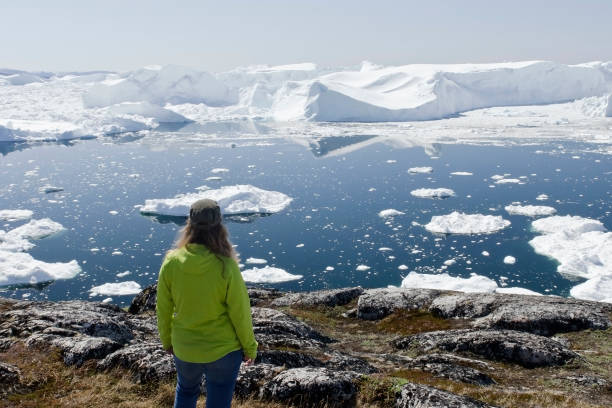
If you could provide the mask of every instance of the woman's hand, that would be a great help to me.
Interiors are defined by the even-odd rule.
[[[254,363],[253,359],[248,357],[245,354],[243,357],[243,361],[246,366],[252,365]]]

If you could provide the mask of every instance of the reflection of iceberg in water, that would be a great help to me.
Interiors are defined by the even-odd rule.
[[[351,153],[376,143],[383,143],[395,149],[401,149],[418,147],[422,147],[428,156],[439,156],[441,152],[442,146],[440,143],[427,143],[414,137],[402,136],[387,136],[365,135],[353,135],[349,136],[330,136],[307,138],[292,138],[293,141],[310,149],[315,157],[328,157],[339,156]]]
[[[258,218],[266,217],[272,215],[271,213],[246,213],[244,214],[240,214],[224,215],[223,219],[225,223],[250,223],[255,222]],[[181,216],[158,215],[148,214],[141,214],[155,222],[162,224],[166,224],[173,223],[179,226],[183,226],[186,225],[187,217]]]
[[[199,123],[197,122],[175,123],[162,123],[153,131],[166,132],[174,132],[200,134],[215,135],[225,136],[223,135],[237,136],[245,134],[266,134],[270,133],[271,128],[260,121],[249,119],[241,120],[212,121]]]
[[[73,140],[59,140],[57,141],[39,141],[35,142],[19,141],[10,141],[6,142],[4,141],[0,141],[0,154],[4,156],[10,153],[29,149],[37,146],[50,145],[73,146],[76,142]]]

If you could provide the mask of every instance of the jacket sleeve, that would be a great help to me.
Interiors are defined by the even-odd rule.
[[[228,288],[226,300],[229,316],[242,347],[244,353],[248,358],[255,359],[257,354],[257,349],[258,343],[256,342],[253,330],[251,313],[250,302],[247,290],[241,274],[237,265],[232,259],[230,262],[230,272],[228,278]]]
[[[170,273],[170,263],[167,258],[162,265],[159,275],[157,289],[156,311],[158,331],[162,345],[165,350],[169,349],[172,345],[171,340],[171,323],[174,310],[174,303],[172,297],[169,283]]]

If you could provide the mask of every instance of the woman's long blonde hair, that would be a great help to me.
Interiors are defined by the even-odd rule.
[[[229,239],[229,235],[225,226],[221,223],[211,227],[198,227],[198,224],[192,223],[189,218],[186,225],[183,229],[175,245],[176,248],[182,248],[189,244],[201,244],[205,246],[216,255],[233,259],[238,263],[238,257]]]

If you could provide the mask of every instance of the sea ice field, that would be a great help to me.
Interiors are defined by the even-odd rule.
[[[126,305],[140,289],[155,282],[161,261],[184,224],[190,203],[202,197],[212,197],[220,203],[247,282],[296,291],[359,285],[366,287],[429,287],[476,292],[519,293],[566,296],[612,302],[612,63],[592,63],[570,66],[545,61],[501,64],[417,65],[386,68],[369,63],[341,69],[318,68],[313,64],[251,67],[215,74],[178,67],[148,67],[134,72],[43,73],[0,69],[0,295],[23,299],[92,299]]]

